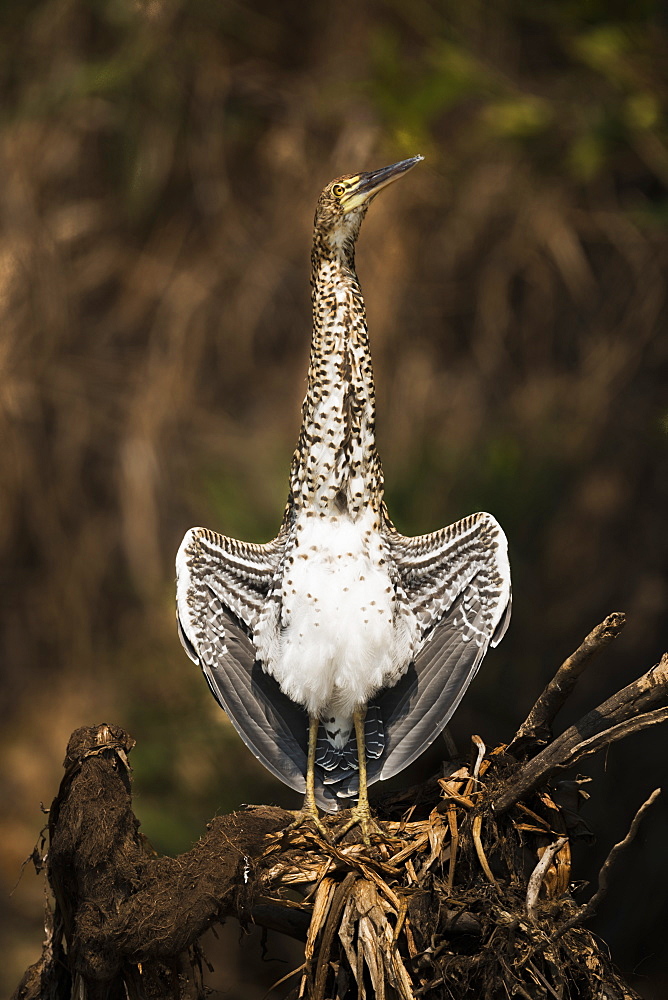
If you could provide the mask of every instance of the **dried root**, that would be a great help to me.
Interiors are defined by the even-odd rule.
[[[425,818],[384,822],[385,839],[376,843],[372,852],[357,841],[334,848],[318,838],[274,835],[262,861],[267,866],[260,878],[264,900],[278,909],[290,897],[290,908],[300,907],[309,922],[304,961],[295,995],[313,1000],[360,998],[474,997],[484,1000],[507,996],[631,998],[635,995],[621,981],[591,934],[577,925],[591,913],[590,906],[578,907],[570,896],[572,831],[562,810],[547,791],[537,792],[499,819],[490,808],[494,789],[513,765],[502,747],[495,749],[474,767],[461,766],[438,781],[439,795]]]
[[[61,789],[50,810],[48,854],[39,849],[35,859],[47,872],[54,898],[41,959],[27,971],[14,996],[19,1000],[114,997],[204,1000],[198,939],[208,926],[230,915],[305,941],[304,963],[281,981],[292,996],[309,1000],[411,1000],[421,998],[633,1000],[637,995],[624,984],[592,934],[583,926],[604,896],[613,864],[633,837],[658,790],[639,809],[624,840],[614,847],[600,872],[598,889],[583,906],[572,897],[571,843],[592,836],[576,809],[585,796],[581,780],[561,780],[562,770],[618,738],[668,718],[668,657],[556,738],[551,738],[553,719],[589,659],[621,630],[623,615],[607,618],[560,668],[509,746],[487,751],[482,739],[474,736],[471,760],[450,764],[440,778],[380,803],[377,816],[381,832],[364,845],[351,832],[336,842],[346,817],[324,817],[328,838],[306,827],[288,829],[292,814],[263,806],[215,819],[197,846],[177,859],[154,857],[141,837],[131,806],[128,756],[134,741],[118,727],[101,726],[78,730],[70,740]]]

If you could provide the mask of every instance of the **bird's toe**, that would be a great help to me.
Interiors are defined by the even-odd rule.
[[[383,839],[387,839],[387,834],[373,817],[370,810],[368,803],[359,804],[353,808],[349,820],[341,827],[336,832],[335,840],[340,841],[345,835],[348,832],[356,826],[361,830],[362,840],[367,847],[371,847],[371,835],[373,834]]]

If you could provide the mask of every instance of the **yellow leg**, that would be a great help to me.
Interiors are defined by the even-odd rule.
[[[319,819],[315,796],[315,761],[319,720],[318,718],[312,717],[309,721],[309,733],[305,796],[302,811],[307,812]]]
[[[312,822],[324,838],[328,839],[327,831],[320,819],[315,798],[315,761],[319,720],[316,716],[309,719],[309,737],[308,746],[305,795],[302,809],[295,814],[295,819],[287,829],[290,830],[308,821]]]
[[[383,835],[383,831],[373,819],[371,815],[368,797],[365,731],[364,723],[367,709],[363,708],[356,711],[353,717],[357,747],[359,778],[358,804],[353,808],[351,817],[342,830],[338,831],[337,837],[342,836],[355,825],[360,825],[363,841],[370,846],[370,831]]]
[[[357,810],[370,818],[370,811],[368,799],[367,772],[365,729],[364,722],[365,724],[366,709],[361,709],[354,713],[354,725],[356,738],[358,758],[359,784],[358,799]]]

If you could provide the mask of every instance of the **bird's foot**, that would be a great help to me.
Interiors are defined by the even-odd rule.
[[[350,830],[355,826],[359,826],[362,836],[362,840],[367,847],[371,847],[371,833],[375,834],[385,839],[387,835],[372,816],[368,802],[362,802],[353,807],[350,819],[336,832],[336,840],[338,841]]]
[[[304,802],[302,809],[293,812],[294,819],[283,831],[287,833],[308,823],[311,823],[321,835],[325,841],[329,843],[331,839],[330,835],[320,818],[317,807],[314,802],[312,803]]]

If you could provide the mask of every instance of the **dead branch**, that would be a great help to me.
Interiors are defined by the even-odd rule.
[[[598,889],[586,904],[581,907],[579,911],[556,930],[553,934],[551,940],[555,941],[570,929],[578,924],[583,923],[594,915],[607,892],[609,887],[610,874],[620,855],[631,843],[635,839],[641,822],[645,814],[654,803],[661,793],[661,789],[655,789],[637,811],[625,837],[613,846],[599,872],[598,879]]]
[[[568,843],[568,837],[559,837],[555,842],[546,847],[534,869],[529,880],[526,897],[526,907],[528,915],[533,918],[536,910],[540,890],[548,870],[558,852]]]
[[[609,614],[604,621],[593,629],[574,653],[564,661],[534,704],[527,717],[520,727],[507,750],[517,756],[521,756],[534,745],[547,743],[552,735],[552,723],[576,685],[578,679],[593,658],[621,633],[626,623],[626,616],[620,612]]]
[[[664,654],[660,662],[639,678],[604,702],[559,736],[528,762],[513,772],[512,780],[494,799],[492,805],[496,814],[502,814],[529,792],[548,780],[555,772],[569,767],[584,756],[596,752],[617,739],[638,732],[667,718],[666,709],[653,712],[647,710],[668,696],[668,654]]]
[[[547,949],[571,929],[582,924],[594,915],[608,890],[610,874],[621,853],[626,849],[635,838],[644,815],[653,804],[661,793],[661,789],[656,789],[636,812],[626,836],[611,849],[599,872],[598,881],[598,888],[587,903],[577,909],[575,913],[554,930],[547,938],[533,946],[522,961],[523,966],[530,964],[532,959],[539,953]],[[527,908],[529,911],[529,903],[527,897]]]

